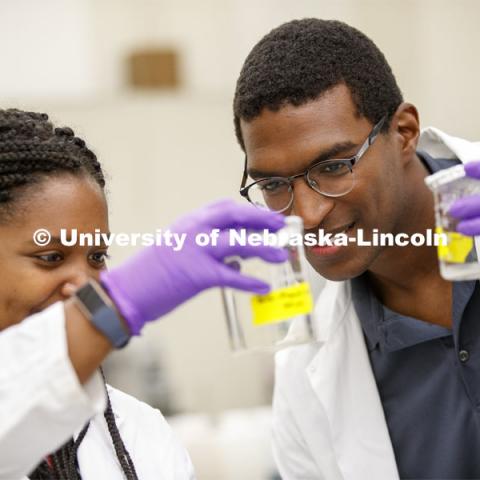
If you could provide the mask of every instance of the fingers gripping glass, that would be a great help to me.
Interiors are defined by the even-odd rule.
[[[245,157],[244,172],[240,190],[240,194],[257,207],[278,212],[282,212],[290,208],[293,202],[293,179],[303,177],[308,185],[316,192],[329,197],[338,197],[348,194],[354,187],[354,176],[353,167],[361,158],[376,139],[386,119],[385,115],[373,128],[369,135],[355,156],[345,159],[322,160],[312,165],[304,172],[288,177],[269,177],[260,179],[246,186],[245,185],[248,176],[247,169],[247,158]]]

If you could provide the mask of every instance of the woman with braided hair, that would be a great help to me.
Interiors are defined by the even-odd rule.
[[[227,241],[227,228],[269,229],[275,231],[283,225],[283,218],[279,215],[226,201],[217,202],[183,217],[170,227],[171,232],[185,233],[187,239],[181,252],[162,245],[145,248],[127,262],[109,271],[105,270],[106,246],[63,245],[59,239],[61,229],[85,233],[108,232],[108,213],[104,190],[105,181],[102,169],[94,153],[68,128],[54,128],[46,114],[0,109],[0,480],[41,479],[73,480],[78,479],[194,479],[191,462],[159,411],[105,384],[99,368],[101,362],[113,349],[125,346],[132,335],[138,335],[145,323],[157,319],[209,287],[226,286],[261,293],[269,289],[263,282],[242,275],[224,264],[223,259],[229,255],[256,256],[275,263],[286,259],[284,250],[266,246],[230,246]],[[197,232],[205,232],[214,228],[221,230],[217,247],[198,247],[192,239]],[[42,227],[53,235],[46,245],[39,246],[33,240],[33,233]]]

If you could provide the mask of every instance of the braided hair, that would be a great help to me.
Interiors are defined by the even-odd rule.
[[[73,130],[67,127],[55,128],[44,113],[27,112],[15,109],[0,110],[0,207],[6,208],[14,205],[17,198],[26,187],[39,182],[47,177],[67,173],[90,176],[103,190],[105,183],[104,174],[95,154],[88,148],[83,140],[75,136]]]
[[[4,220],[15,213],[15,205],[26,189],[40,182],[46,178],[67,173],[75,175],[84,175],[92,179],[104,190],[105,184],[104,174],[95,154],[88,148],[83,140],[75,136],[73,130],[67,127],[55,128],[44,113],[27,112],[15,109],[0,110],[0,218]],[[78,462],[77,452],[89,428],[88,422],[76,438],[68,441],[59,449],[39,464],[29,476],[30,480],[81,480]],[[104,415],[120,466],[127,480],[138,480],[134,465],[117,428],[110,400],[107,392],[107,406]]]

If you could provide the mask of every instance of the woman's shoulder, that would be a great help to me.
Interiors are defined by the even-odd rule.
[[[117,427],[124,443],[137,469],[140,478],[194,479],[193,467],[187,452],[176,436],[160,411],[126,393],[107,385],[107,390],[111,403]],[[101,428],[107,442],[111,442],[104,419],[97,416],[93,422],[97,428]]]
[[[117,426],[121,434],[128,438],[135,437],[139,441],[145,440],[150,442],[154,441],[156,445],[164,446],[167,442],[171,448],[172,444],[182,450],[183,448],[169,425],[160,410],[151,406],[135,397],[113,387],[107,384],[106,386]]]
[[[116,419],[121,422],[126,420],[129,415],[134,415],[137,421],[144,418],[148,421],[161,421],[166,422],[161,412],[157,409],[138,399],[132,396],[107,384],[106,385],[107,392],[111,402],[113,411]]]

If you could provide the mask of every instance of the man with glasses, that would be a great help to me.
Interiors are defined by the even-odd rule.
[[[317,343],[289,349],[278,354],[274,403],[274,454],[283,480],[433,478],[480,478],[480,323],[476,317],[480,304],[480,287],[476,281],[450,283],[439,275],[436,249],[432,246],[362,246],[352,243],[342,246],[308,246],[306,256],[315,270],[329,281],[318,299],[315,314]],[[382,53],[364,34],[340,22],[308,19],[286,23],[268,34],[250,51],[237,82],[234,103],[236,135],[246,157],[240,193],[257,207],[303,217],[305,233],[345,233],[351,238],[362,229],[364,239],[371,239],[373,230],[384,233],[424,234],[434,227],[433,196],[423,182],[426,175],[455,164],[480,158],[480,147],[430,128],[420,134],[418,110],[403,99],[392,72]]]
[[[374,127],[356,155],[350,158],[330,160],[323,154],[319,156],[327,159],[317,158],[304,172],[288,177],[273,177],[254,170],[247,171],[247,159],[245,158],[244,172],[240,191],[241,195],[248,199],[255,206],[276,212],[284,212],[288,214],[291,210],[294,198],[293,189],[293,180],[303,176],[308,185],[314,190],[323,195],[330,197],[338,197],[348,194],[354,187],[354,176],[353,167],[365,153],[378,135],[385,121],[385,115]],[[249,173],[252,178],[258,177],[261,178],[245,186]]]

